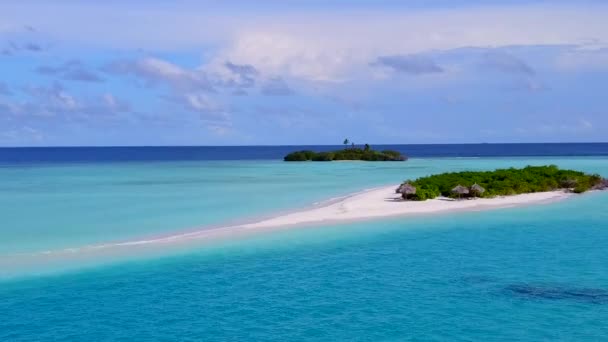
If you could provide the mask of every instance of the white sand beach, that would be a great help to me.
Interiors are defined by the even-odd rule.
[[[236,224],[213,227],[203,227],[191,232],[148,239],[92,246],[87,249],[100,249],[140,245],[173,244],[196,241],[210,241],[220,238],[230,238],[302,225],[312,225],[326,223],[336,223],[379,218],[433,214],[453,212],[485,210],[554,202],[567,198],[571,195],[563,191],[544,192],[482,199],[458,200],[447,198],[440,198],[424,201],[404,201],[395,191],[396,185],[362,191],[354,194],[325,202],[309,208],[278,215],[263,219]]]
[[[42,256],[50,261],[52,258],[70,255],[77,253],[83,257],[87,255],[91,257],[104,251],[113,250],[117,253],[140,253],[131,248],[138,246],[151,248],[170,245],[178,246],[185,243],[200,242],[210,242],[219,239],[232,238],[280,229],[286,229],[300,225],[312,225],[326,223],[335,223],[391,217],[439,214],[453,212],[474,211],[549,203],[565,199],[573,195],[562,191],[557,191],[505,196],[492,198],[455,200],[447,198],[440,198],[424,201],[403,201],[395,191],[397,185],[393,185],[359,192],[348,196],[325,202],[312,207],[263,219],[236,224],[213,227],[202,227],[193,231],[165,236],[96,245],[89,245],[84,247],[34,253],[30,257]]]
[[[440,198],[424,201],[403,201],[399,194],[394,193],[397,185],[393,185],[365,191],[349,196],[329,204],[281,215],[253,223],[238,226],[244,228],[266,228],[291,225],[360,220],[366,219],[397,216],[405,216],[442,213],[460,211],[473,211],[520,206],[552,202],[564,199],[572,195],[563,191],[556,191],[487,198],[456,200],[448,198]]]

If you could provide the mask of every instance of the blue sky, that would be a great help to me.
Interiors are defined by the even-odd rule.
[[[445,0],[377,1],[261,1],[254,4],[249,1],[107,1],[100,3],[60,0],[56,1],[3,1],[0,5],[0,121],[0,146],[117,145],[221,145],[338,144],[346,137],[361,143],[585,142],[607,141],[608,119],[608,6],[599,1],[449,1]]]

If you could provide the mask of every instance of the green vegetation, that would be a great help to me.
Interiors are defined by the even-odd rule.
[[[408,158],[400,153],[401,152],[388,150],[378,151],[373,150],[369,144],[365,144],[363,149],[356,147],[354,143],[348,139],[344,139],[343,144],[346,148],[340,150],[321,152],[316,152],[309,150],[305,150],[293,152],[284,157],[284,161],[327,161],[350,160],[375,161],[404,161]],[[348,147],[350,143],[352,147]]]
[[[397,192],[402,193],[404,198],[419,201],[430,199],[440,196],[451,197],[491,197],[501,195],[513,195],[518,194],[551,191],[561,189],[567,189],[577,193],[581,193],[591,189],[606,189],[608,181],[596,174],[592,175],[572,170],[562,170],[553,164],[549,166],[530,166],[520,169],[512,168],[477,172],[473,171],[446,173],[424,177],[404,182]],[[414,187],[412,194],[411,187],[407,187],[408,191],[403,190],[407,184]]]
[[[375,161],[404,161],[408,159],[400,153],[401,152],[388,150],[378,151],[373,150],[367,144],[364,149],[353,147],[340,150],[325,152],[316,152],[308,150],[293,152],[284,157],[284,161],[327,161],[350,160]]]

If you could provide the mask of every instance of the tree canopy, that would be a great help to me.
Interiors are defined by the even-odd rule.
[[[332,151],[322,152],[316,152],[309,150],[305,150],[293,152],[284,157],[284,161],[327,161],[350,160],[375,161],[404,161],[408,158],[397,151],[387,150],[379,151],[373,150],[367,143],[364,149],[355,147]]]

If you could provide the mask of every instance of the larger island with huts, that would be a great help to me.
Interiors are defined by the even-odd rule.
[[[452,172],[428,176],[403,182],[395,191],[406,200],[421,201],[441,197],[460,199],[503,196],[562,190],[575,193],[581,193],[591,190],[603,190],[608,189],[608,180],[597,174],[588,174],[580,171],[561,169],[554,165],[547,166],[529,166],[522,168],[499,169],[492,171],[476,171]]]

